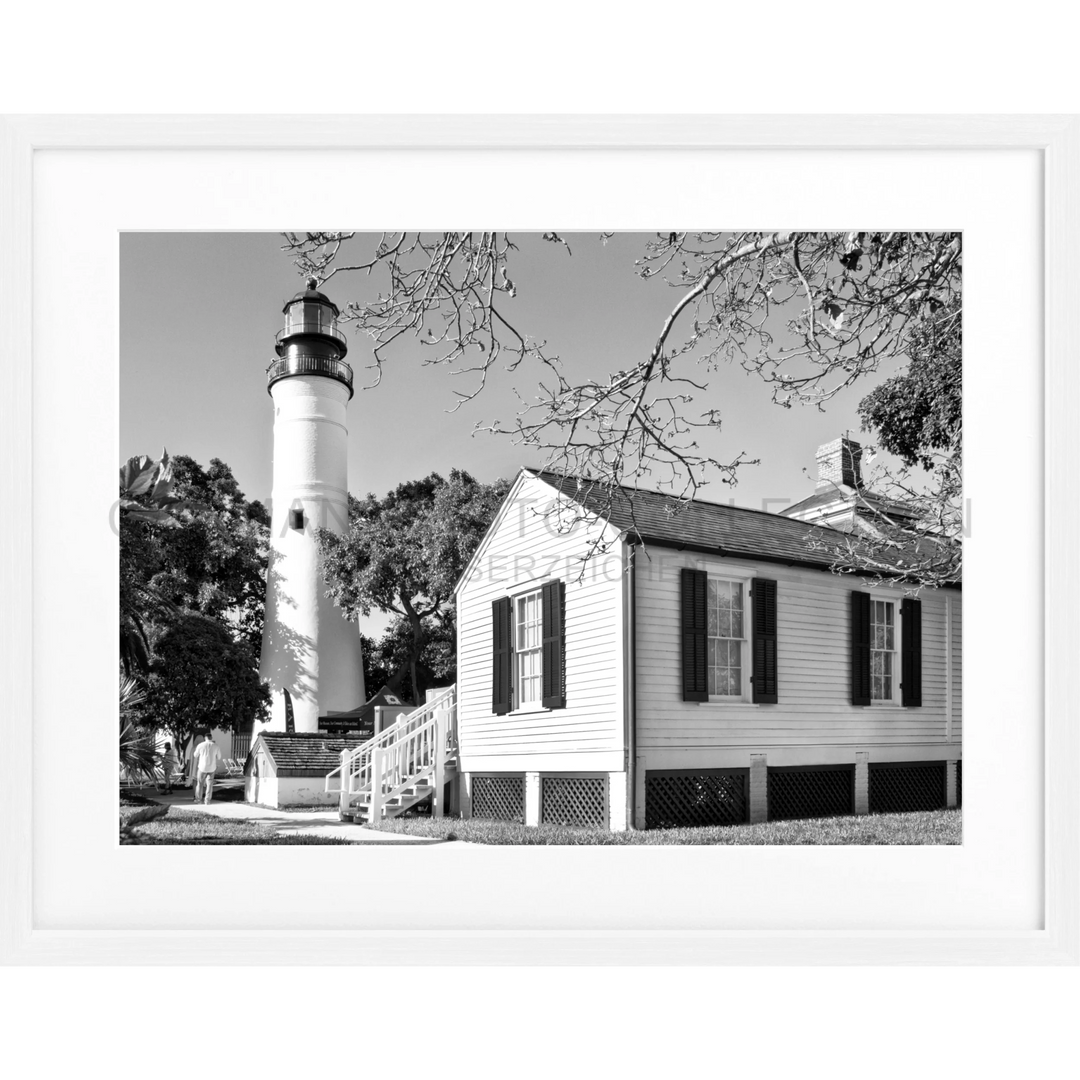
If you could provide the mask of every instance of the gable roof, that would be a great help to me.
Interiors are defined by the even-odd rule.
[[[412,710],[415,706],[391,692],[388,686],[384,684],[380,690],[363,704],[354,709],[338,711],[329,710],[325,715],[328,719],[341,720],[346,719],[371,720],[374,716],[375,707],[406,707]]]
[[[272,732],[261,732],[256,741],[261,740],[269,753],[280,775],[297,770],[314,774],[325,775],[341,765],[341,750],[354,749],[366,740],[361,737],[339,736],[320,732],[300,733]]]
[[[519,471],[513,483],[503,499],[492,521],[466,566],[455,583],[454,594],[458,594],[471,577],[475,568],[481,563],[493,538],[500,528],[515,501],[527,483],[538,480],[543,482],[547,479],[540,471],[523,467]]]
[[[697,500],[682,502],[666,494],[619,486],[609,498],[607,489],[599,483],[545,471],[537,471],[533,474],[562,494],[621,530],[629,541],[699,552],[830,570],[834,564],[834,552],[859,539],[858,534],[765,511]],[[886,559],[895,566],[894,576],[904,579],[908,566],[941,550],[931,536],[918,536],[906,549],[896,548],[891,554],[878,552],[877,559]],[[959,581],[942,583],[942,587],[960,589]]]
[[[666,546],[778,562],[828,568],[832,562],[827,551],[816,551],[809,544],[814,538],[825,544],[845,540],[849,533],[768,512],[701,500],[680,502],[667,494],[623,487],[615,489],[609,498],[607,489],[597,484],[550,472],[539,471],[535,474],[566,497],[608,521],[631,539]]]

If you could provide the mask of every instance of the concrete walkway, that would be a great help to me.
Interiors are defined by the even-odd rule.
[[[335,808],[318,809],[299,811],[279,810],[236,801],[213,801],[209,804],[193,802],[191,788],[175,788],[170,795],[160,794],[151,789],[142,789],[141,794],[161,804],[183,810],[236,820],[246,820],[267,828],[277,835],[308,835],[328,837],[363,844],[439,844],[448,841],[383,832],[341,821]]]

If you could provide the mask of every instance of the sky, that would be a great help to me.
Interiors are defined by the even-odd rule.
[[[264,379],[285,304],[304,284],[277,233],[123,233],[120,242],[120,448],[123,461],[135,455],[186,454],[206,465],[213,456],[228,463],[247,497],[267,501],[272,487],[272,407]],[[350,404],[349,487],[353,494],[384,494],[401,482],[458,467],[485,481],[514,476],[520,467],[542,465],[540,457],[503,436],[472,433],[476,421],[511,420],[518,406],[513,387],[527,395],[536,385],[527,372],[496,374],[476,400],[454,413],[454,389],[471,376],[420,365],[420,346],[411,339],[394,348],[379,386],[369,389],[371,350],[366,338],[352,334],[347,358],[354,368],[357,391]],[[644,281],[633,272],[649,234],[620,234],[603,243],[598,234],[564,234],[571,252],[534,234],[516,235],[510,273],[518,288],[516,299],[503,301],[519,327],[546,341],[570,372],[600,376],[625,367],[649,350],[680,293],[658,280]],[[735,488],[715,482],[702,493],[705,498],[774,511],[813,493],[816,447],[848,431],[860,439],[856,406],[871,384],[857,385],[826,404],[824,413],[812,407],[782,408],[772,403],[767,385],[741,368],[726,366],[709,376],[708,405],[720,409],[724,425],[712,448],[721,461],[743,452],[761,464],[741,467]],[[356,275],[338,274],[325,284],[324,292],[341,307],[373,286]]]

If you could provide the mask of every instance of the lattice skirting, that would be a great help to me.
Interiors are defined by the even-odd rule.
[[[742,824],[748,820],[748,787],[749,769],[718,770],[698,770],[648,771],[646,775],[646,828]]]
[[[956,761],[956,799],[957,807],[962,806],[962,760]]]
[[[768,820],[786,820],[847,815],[854,814],[854,766],[829,765],[797,767],[770,767],[767,772],[768,794]]]
[[[607,778],[600,776],[575,776],[541,776],[541,791],[540,820],[542,824],[606,827],[608,822],[607,807]]]
[[[941,809],[946,806],[946,767],[943,761],[918,763],[871,763],[869,767],[869,808],[871,813],[886,812],[906,812]]]
[[[472,818],[482,818],[525,823],[525,780],[523,775],[507,775],[503,774],[485,775],[473,774],[471,783],[472,799]]]

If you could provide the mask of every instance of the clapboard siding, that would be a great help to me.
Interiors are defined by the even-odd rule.
[[[462,771],[551,767],[553,760],[567,771],[622,768],[624,749],[624,576],[621,572],[623,549],[621,542],[592,564],[581,581],[579,560],[601,526],[581,527],[561,536],[526,508],[546,505],[556,493],[541,480],[524,474],[517,482],[458,590],[458,657],[459,733]],[[565,583],[565,708],[493,714],[491,707],[492,600],[555,577]]]
[[[794,746],[873,746],[946,744],[960,739],[960,592],[950,592],[953,660],[951,732],[946,710],[946,643],[944,590],[922,591],[922,707],[877,706],[859,707],[850,705],[849,593],[858,581],[811,569],[734,558],[715,559],[694,554],[666,551],[648,563],[640,559],[636,585],[636,727],[639,752],[647,756],[649,749]],[[684,566],[722,574],[763,576],[777,581],[778,704],[686,702],[682,701],[679,574]],[[879,594],[902,599],[902,589],[884,587]]]

